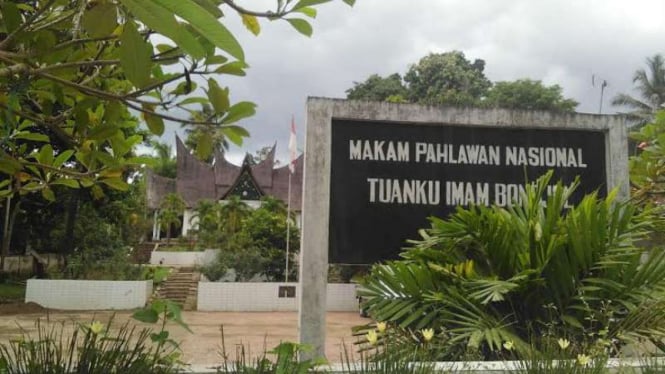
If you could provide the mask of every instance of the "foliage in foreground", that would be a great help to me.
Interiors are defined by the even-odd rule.
[[[537,350],[549,341],[564,338],[578,343],[574,348],[581,354],[592,346],[600,346],[607,354],[616,355],[625,343],[643,339],[655,340],[665,337],[665,252],[660,248],[645,249],[637,245],[649,232],[653,211],[638,212],[632,204],[616,202],[614,192],[604,200],[591,193],[575,207],[565,211],[564,205],[575,186],[567,187],[557,184],[550,195],[545,195],[552,173],[548,174],[528,186],[519,201],[509,208],[475,206],[458,210],[448,219],[431,218],[431,228],[422,231],[423,239],[402,253],[403,260],[376,265],[364,281],[361,293],[371,316],[378,321],[388,321],[408,331],[432,328],[443,347],[439,359],[454,359],[464,356],[492,359],[500,356],[502,345],[509,341],[517,353],[528,351],[532,343]]]
[[[175,373],[180,366],[178,360],[180,352],[176,343],[167,339],[168,335],[165,331],[158,334],[152,333],[150,329],[138,329],[128,324],[122,325],[117,331],[111,328],[111,322],[105,326],[96,321],[88,325],[75,324],[71,334],[65,322],[49,326],[38,322],[36,338],[25,334],[20,338],[0,345],[0,372],[9,374],[76,373],[96,374],[119,373],[132,374],[157,373],[162,374]]]

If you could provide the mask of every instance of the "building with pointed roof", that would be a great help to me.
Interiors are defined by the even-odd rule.
[[[177,177],[173,179],[160,176],[148,169],[146,173],[146,193],[147,205],[154,213],[153,239],[159,239],[159,228],[156,217],[162,200],[168,193],[176,193],[185,201],[186,207],[183,218],[182,235],[186,235],[196,222],[190,222],[195,208],[200,200],[224,201],[232,196],[237,196],[249,205],[256,207],[260,204],[261,197],[266,196],[275,197],[291,207],[291,211],[295,213],[299,223],[302,199],[303,159],[302,153],[295,161],[295,171],[291,173],[287,164],[281,167],[274,168],[276,144],[271,149],[266,158],[257,164],[252,164],[250,154],[246,155],[240,167],[230,163],[221,152],[215,152],[212,164],[203,162],[190,153],[180,138],[176,136]],[[289,205],[289,181],[291,185]]]

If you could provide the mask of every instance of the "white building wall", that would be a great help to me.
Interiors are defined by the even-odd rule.
[[[178,266],[201,266],[214,262],[218,250],[212,249],[205,249],[207,250],[192,252],[194,251],[182,252],[160,251],[155,251],[151,252],[150,264],[153,265]]]
[[[34,302],[44,307],[49,308],[67,310],[85,310],[132,309],[145,307],[152,292],[152,281],[102,281],[80,280],[63,280],[29,279],[27,283],[25,302]]]
[[[198,302],[197,311],[232,311],[236,312],[265,311],[297,311],[299,283],[270,283],[266,282],[246,283],[214,282],[199,282],[198,293]],[[355,284],[328,284],[327,291],[327,311],[358,311],[358,303],[355,292]],[[278,293],[280,286],[292,286],[296,288],[296,293],[294,298],[279,297]]]

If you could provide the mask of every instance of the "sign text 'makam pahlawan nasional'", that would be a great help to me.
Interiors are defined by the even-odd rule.
[[[597,191],[603,196],[606,192],[605,139],[603,131],[482,127],[476,126],[435,125],[369,122],[332,119],[332,134],[330,229],[330,263],[368,263],[395,258],[407,239],[417,239],[417,229],[428,226],[427,216],[446,217],[457,207],[474,204],[506,206],[519,197],[525,181],[531,181],[551,169],[555,170],[553,181],[560,180],[570,184],[578,175],[582,184],[570,199],[569,204],[579,201],[584,194]]]

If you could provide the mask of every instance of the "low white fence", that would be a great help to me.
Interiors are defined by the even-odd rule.
[[[49,308],[67,310],[98,310],[117,309],[115,310],[141,308],[147,303],[152,292],[152,281],[105,281],[29,279],[27,283],[25,302],[34,302],[44,307]]]
[[[266,282],[244,283],[218,282],[200,282],[198,288],[197,311],[297,311],[298,305],[298,296],[299,288],[298,283],[272,283]],[[358,311],[358,301],[356,297],[354,284],[336,284],[328,284],[326,297],[327,311]]]
[[[200,266],[205,265],[214,261],[217,251],[213,249],[205,249],[207,250],[194,252],[188,251],[184,252],[156,251],[151,252],[150,264],[154,265],[177,266]]]

